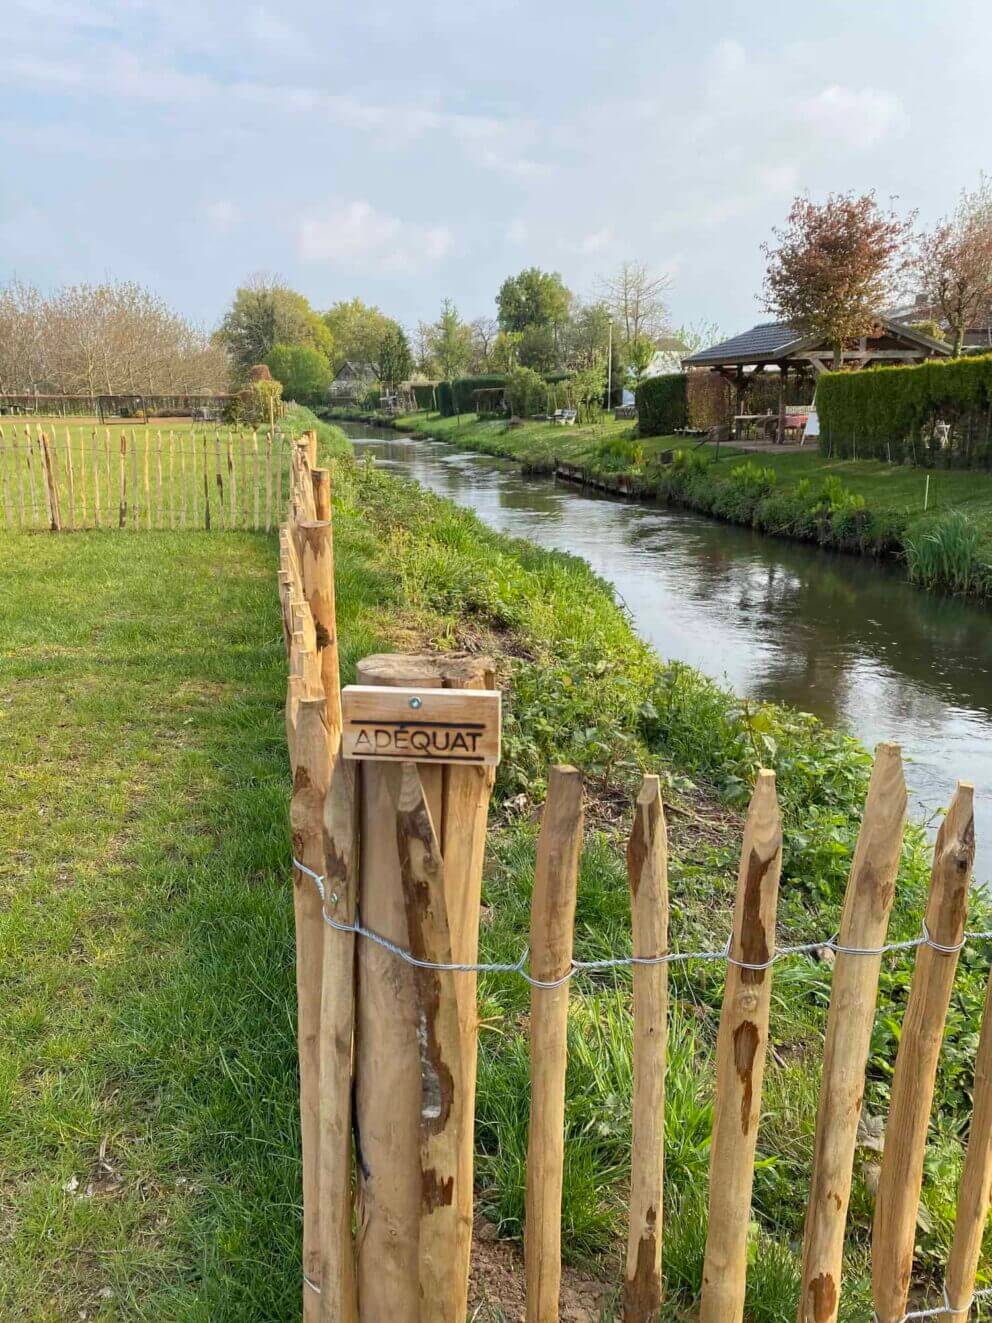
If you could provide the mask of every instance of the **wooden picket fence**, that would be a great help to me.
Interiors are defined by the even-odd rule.
[[[569,766],[551,769],[537,848],[528,966],[478,965],[480,886],[492,768],[356,761],[343,757],[329,477],[317,464],[314,435],[293,445],[288,519],[282,528],[279,586],[289,671],[285,721],[291,761],[304,1210],[303,1318],[333,1323],[466,1319],[471,1246],[477,973],[497,968],[531,982],[531,1109],[526,1184],[525,1268],[527,1323],[553,1323],[559,1308],[567,1023],[583,813],[581,776]],[[833,1323],[840,1308],[843,1249],[858,1126],[882,957],[889,950],[915,953],[915,971],[900,1034],[873,1229],[872,1286],[877,1323],[896,1323],[907,1314],[926,1139],[941,1038],[965,927],[974,850],[972,786],[959,783],[936,841],[923,936],[916,942],[886,944],[905,823],[906,793],[899,748],[881,744],[876,754],[837,939],[802,1257],[801,1323]],[[774,935],[783,837],[772,771],[759,772],[744,826],[731,938],[726,951],[695,954],[726,961],[726,983],[717,1044],[708,1228],[699,1316],[703,1323],[739,1323],[744,1314],[752,1185],[775,960],[806,957],[812,945],[777,950]],[[667,837],[659,780],[647,775],[638,797],[627,853],[634,956],[602,963],[633,966],[633,1093],[629,1228],[622,1310],[627,1323],[657,1319],[661,1301],[664,1107],[669,961],[687,958],[668,949]],[[943,1304],[926,1313],[969,1316],[992,1189],[992,984],[976,1059],[973,1115]],[[492,688],[492,666],[476,657],[367,657],[357,669],[365,686]]]
[[[235,429],[186,430],[180,429],[68,427],[10,424],[0,425],[0,520],[7,529],[48,529],[57,532],[87,528],[140,529],[272,529],[281,515],[288,481],[290,440],[277,427],[260,432]]]

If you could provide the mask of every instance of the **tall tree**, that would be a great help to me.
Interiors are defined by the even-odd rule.
[[[663,332],[667,318],[667,311],[662,296],[672,283],[667,275],[652,273],[644,263],[625,260],[614,274],[600,281],[603,297],[619,327],[624,347],[644,336],[656,338]]]
[[[379,340],[372,363],[373,367],[380,382],[390,385],[394,385],[408,378],[413,368],[413,359],[405,333],[397,323],[390,320]]]
[[[336,371],[347,361],[363,366],[374,367],[379,345],[390,326],[395,324],[376,307],[364,304],[360,298],[337,302],[323,316],[323,321],[332,336],[334,349],[331,361]]]
[[[329,357],[334,344],[329,329],[304,296],[282,283],[278,277],[259,273],[236,291],[232,305],[222,322],[218,335],[229,350],[236,373],[244,378],[251,366],[263,362],[276,344],[309,346]]]
[[[472,321],[470,328],[472,339],[473,353],[471,367],[474,372],[483,373],[491,367],[491,356],[494,345],[499,333],[499,324],[497,319],[489,317],[479,317]]]
[[[922,234],[917,241],[916,268],[920,291],[933,312],[943,317],[949,327],[955,356],[961,355],[965,331],[992,311],[992,182],[983,175],[975,191],[963,190],[954,213],[931,230]]]
[[[908,238],[910,221],[880,209],[872,192],[861,195],[832,193],[822,205],[800,196],[794,200],[785,228],[772,230],[777,245],[762,245],[768,264],[764,285],[765,308],[802,335],[822,337],[833,348],[835,368],[841,368],[845,343],[870,333],[883,307],[893,297]]]
[[[444,298],[439,319],[431,326],[430,336],[431,352],[444,379],[451,379],[464,373],[472,358],[472,337],[471,328],[460,320],[457,309],[452,300]]]
[[[557,334],[567,321],[572,296],[558,272],[545,272],[536,266],[521,271],[518,275],[505,278],[497,296],[500,328],[505,331],[522,332],[533,326],[550,326]]]

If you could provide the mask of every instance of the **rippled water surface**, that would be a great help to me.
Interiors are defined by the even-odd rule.
[[[682,659],[727,682],[742,695],[796,705],[858,736],[870,747],[882,739],[900,742],[907,757],[912,809],[928,813],[945,804],[957,776],[977,783],[978,879],[992,877],[992,615],[982,606],[914,590],[890,567],[773,539],[684,511],[605,497],[547,479],[524,478],[514,464],[459,450],[449,443],[410,440],[355,424],[347,428],[358,451],[475,511],[491,527],[582,556],[616,587],[640,631],[663,656]]]

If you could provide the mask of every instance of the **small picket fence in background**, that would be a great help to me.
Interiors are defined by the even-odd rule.
[[[270,531],[278,520],[285,501],[291,441],[278,426],[259,432],[241,429],[176,429],[38,426],[12,424],[0,425],[0,518],[7,529],[47,529],[57,532],[89,528],[122,529],[246,529]]]
[[[774,943],[783,836],[773,773],[760,771],[745,821],[732,930],[725,950],[681,953],[668,948],[667,836],[659,780],[648,775],[638,797],[627,853],[634,955],[588,962],[573,960],[573,929],[583,825],[581,776],[571,767],[551,769],[537,848],[529,949],[516,963],[497,965],[478,962],[480,892],[492,767],[355,761],[343,756],[329,474],[316,466],[316,437],[310,433],[292,447],[288,518],[280,531],[279,589],[289,668],[285,721],[291,762],[304,1210],[302,1294],[304,1319],[335,1323],[429,1320],[464,1323],[471,1249],[473,1128],[477,1030],[476,981],[480,971],[527,979],[531,989],[531,1108],[526,1183],[525,1267],[527,1323],[553,1323],[559,1311],[567,1026],[570,981],[584,972],[631,966],[633,983],[633,1098],[629,1228],[622,1310],[627,1323],[656,1319],[662,1302],[664,1109],[669,964],[686,960],[725,961],[726,984],[717,1044],[708,1228],[699,1316],[704,1323],[739,1323],[744,1314],[752,1185],[775,963],[828,945],[835,957],[802,1257],[801,1323],[834,1323],[841,1305],[843,1248],[859,1117],[882,959],[891,951],[916,961],[900,1037],[873,1228],[872,1290],[878,1323],[943,1314],[965,1319],[976,1299],[976,1274],[992,1186],[992,995],[987,998],[975,1068],[974,1111],[942,1304],[907,1314],[927,1131],[942,1033],[962,945],[992,937],[964,929],[975,846],[971,785],[959,784],[936,841],[925,924],[918,939],[886,941],[907,811],[900,750],[884,744],[877,751],[838,932],[785,950]],[[476,657],[368,657],[357,669],[362,685],[490,690],[491,664]]]

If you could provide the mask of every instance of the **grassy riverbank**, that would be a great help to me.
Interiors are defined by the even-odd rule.
[[[908,576],[922,587],[986,597],[992,595],[992,474],[948,469],[926,472],[918,468],[867,461],[826,459],[814,449],[784,454],[747,453],[734,446],[703,445],[678,437],[637,437],[634,424],[611,420],[572,429],[536,421],[509,428],[504,420],[417,414],[390,421],[401,430],[451,441],[463,448],[512,458],[533,471],[550,472],[565,464],[594,484],[664,500],[773,535],[812,542],[846,552],[895,558],[905,564]]]
[[[0,537],[9,582],[0,699],[7,754],[0,820],[7,848],[0,866],[0,1170],[0,1315],[28,1319],[268,1320],[298,1316],[299,1204],[287,775],[282,727],[285,670],[274,589],[276,538],[259,533],[99,533]],[[661,772],[669,805],[673,947],[719,947],[728,928],[742,808],[758,762],[775,767],[787,825],[779,940],[833,932],[865,786],[867,758],[854,742],[784,709],[746,706],[688,667],[664,664],[635,635],[607,589],[582,562],[497,536],[466,511],[348,458],[341,434],[321,426],[321,444],[334,472],[339,621],[346,681],[360,656],[379,649],[458,646],[493,653],[509,697],[485,883],[482,959],[515,959],[526,940],[536,827],[548,763],[569,759],[585,771],[590,804],[577,922],[579,957],[629,951],[624,845],[631,794],[644,768]],[[778,965],[756,1184],[749,1317],[792,1319],[830,966],[806,957]],[[571,1008],[564,1222],[569,1259],[603,1282],[618,1282],[630,1140],[630,983],[624,972],[575,981]],[[719,964],[675,967],[667,1113],[666,1318],[679,1317],[698,1292],[702,1261],[715,1036],[723,981]],[[480,1205],[506,1236],[521,1231],[528,1097],[526,987],[511,979],[483,980],[478,1132]],[[963,953],[934,1111],[920,1242],[920,1280],[938,1277],[947,1248],[987,960],[970,948]],[[865,1111],[882,1117],[912,960],[894,956],[884,967]],[[868,1316],[866,1261],[874,1153],[859,1154],[843,1318]],[[911,832],[904,854],[892,936],[916,934],[927,868],[921,832]],[[512,1317],[510,1302],[481,1274],[478,1318]]]

